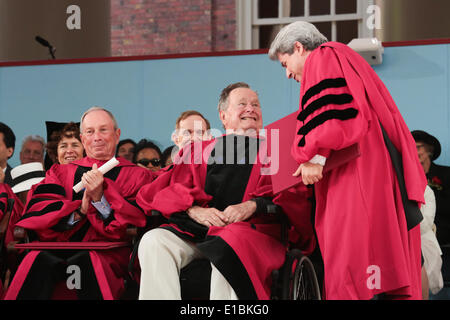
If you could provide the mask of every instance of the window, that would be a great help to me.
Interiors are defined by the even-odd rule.
[[[366,27],[366,20],[368,15],[366,11],[369,5],[373,4],[374,0],[237,0],[237,14],[238,28],[237,45],[238,49],[251,49],[268,48],[279,30],[285,25],[300,20],[311,22],[330,40],[346,43],[350,42],[353,38],[374,37],[374,32]]]

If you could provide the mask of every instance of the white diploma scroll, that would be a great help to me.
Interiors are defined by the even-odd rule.
[[[108,161],[98,168],[99,171],[104,175],[109,171],[119,164],[119,161],[114,157]],[[80,182],[73,187],[73,190],[77,193],[81,191],[84,187],[84,186],[81,180]]]

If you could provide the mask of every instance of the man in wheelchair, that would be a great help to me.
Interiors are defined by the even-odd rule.
[[[312,195],[304,185],[289,189],[278,194],[273,194],[270,175],[265,174],[269,167],[263,145],[266,140],[257,133],[262,127],[262,116],[258,95],[246,83],[234,83],[222,90],[218,106],[220,118],[227,134],[210,141],[195,142],[184,147],[174,162],[174,167],[140,190],[137,196],[137,203],[149,215],[158,210],[167,219],[167,223],[144,234],[139,245],[138,254],[141,271],[139,299],[181,299],[180,270],[197,258],[209,259],[211,266],[209,299],[270,299],[271,271],[281,268],[285,259],[286,247],[281,241],[279,210],[285,214],[292,226],[289,237],[306,255],[313,251],[315,243],[311,221],[311,204],[308,199]]]
[[[55,296],[55,289],[61,282],[65,285],[72,266],[80,269],[79,287],[72,288],[79,299],[118,299],[124,291],[124,279],[127,275],[127,269],[131,248],[127,246],[120,246],[105,250],[83,249],[67,249],[68,243],[95,244],[115,242],[127,242],[127,227],[131,225],[142,227],[146,224],[145,216],[135,202],[136,193],[143,185],[152,181],[154,175],[151,171],[141,168],[122,158],[118,158],[119,164],[104,175],[97,169],[113,157],[120,137],[120,130],[113,115],[103,108],[93,107],[84,113],[81,120],[81,139],[87,155],[83,158],[64,165],[56,164],[47,172],[44,180],[33,186],[30,191],[23,215],[15,226],[26,229],[31,241],[38,240],[41,244],[58,242],[61,246],[55,250],[31,250],[23,259],[6,294],[5,299],[42,299],[61,298]],[[76,193],[72,187],[82,180],[85,190]]]

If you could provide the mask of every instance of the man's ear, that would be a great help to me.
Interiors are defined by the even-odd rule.
[[[172,134],[171,136],[171,140],[173,141],[175,145],[178,145],[178,139],[179,141],[177,131],[176,129]]]
[[[223,125],[225,125],[226,117],[226,113],[223,111],[219,111],[219,116],[221,121]]]
[[[295,41],[294,46],[294,52],[297,51],[302,55],[305,50],[304,46],[299,42],[297,41]]]
[[[12,147],[10,147],[6,149],[7,151],[7,159],[10,159],[12,156],[14,152],[14,148]]]

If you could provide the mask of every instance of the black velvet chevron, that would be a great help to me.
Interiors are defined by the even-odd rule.
[[[337,105],[341,105],[349,103],[353,101],[353,97],[349,94],[329,94],[317,99],[312,102],[305,108],[299,114],[297,118],[298,120],[303,121],[310,115],[317,110],[327,105],[333,104]]]
[[[328,88],[336,88],[343,87],[347,86],[346,80],[343,78],[335,78],[333,79],[325,79],[321,81],[317,84],[308,89],[303,96],[302,101],[302,108],[304,107],[309,99],[315,95]]]
[[[302,148],[305,144],[305,136],[311,131],[324,123],[329,120],[335,119],[340,120],[348,120],[356,117],[359,111],[353,108],[352,108],[348,108],[343,110],[329,110],[322,113],[312,119],[298,130],[297,135],[303,135],[303,138],[299,141],[298,146]]]
[[[66,196],[65,188],[60,185],[56,184],[40,184],[42,185],[38,185],[34,192],[35,196],[37,194],[42,194],[51,193],[63,196]]]
[[[32,217],[37,216],[41,216],[51,212],[61,210],[64,204],[62,201],[59,201],[52,203],[47,206],[43,209],[39,211],[28,212],[21,217],[20,220],[23,220]]]

